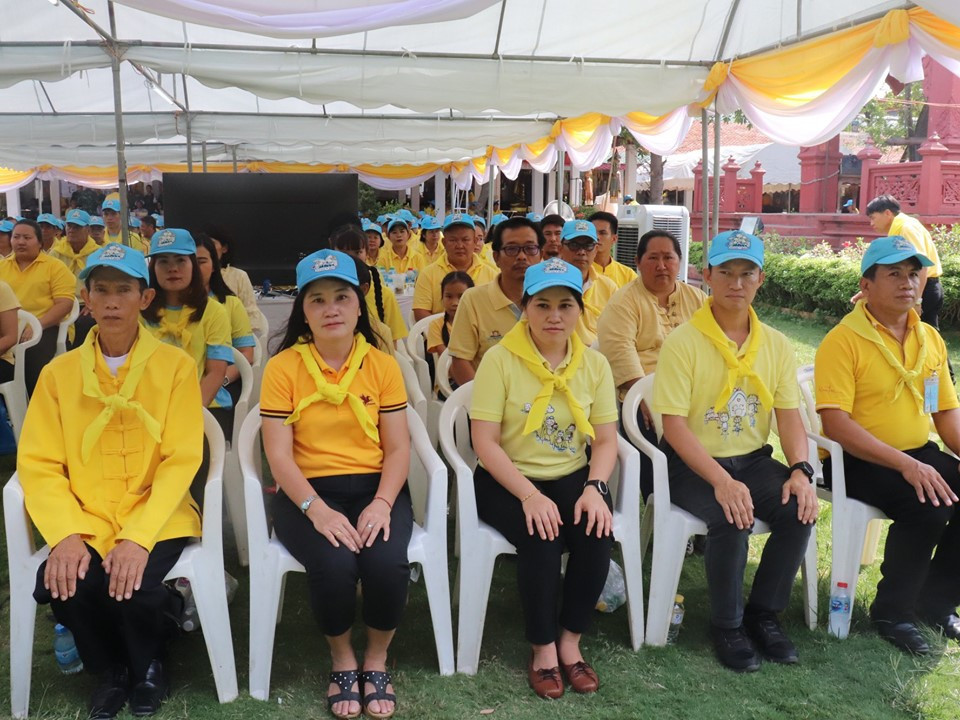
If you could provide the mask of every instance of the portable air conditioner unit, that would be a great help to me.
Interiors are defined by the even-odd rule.
[[[688,208],[682,206],[660,205],[625,205],[618,208],[618,237],[615,252],[615,260],[632,268],[636,267],[636,254],[639,238],[649,230],[665,230],[677,237],[680,243],[682,254],[678,279],[683,282],[687,282],[690,235],[690,220]]]

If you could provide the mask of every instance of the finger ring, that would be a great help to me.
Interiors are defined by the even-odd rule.
[[[341,534],[340,531],[334,531],[333,535],[334,533],[335,537],[336,535],[340,535]]]
[[[367,523],[366,527],[368,528],[372,528],[373,527],[373,523]]]

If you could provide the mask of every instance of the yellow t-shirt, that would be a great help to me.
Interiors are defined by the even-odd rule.
[[[0,313],[11,310],[15,311],[20,308],[20,303],[10,286],[6,282],[0,281]],[[0,357],[3,360],[11,364],[15,362],[13,351],[13,346],[4,353]]]
[[[942,268],[937,249],[930,234],[920,221],[903,213],[898,213],[895,217],[888,232],[889,236],[898,235],[902,236],[911,242],[917,250],[923,254],[935,264],[927,269],[927,277],[932,279],[942,276]]]
[[[412,308],[426,310],[433,314],[444,311],[442,300],[441,282],[445,276],[457,269],[445,258],[427,266],[420,272],[415,287]],[[466,270],[474,281],[476,287],[494,280],[499,274],[498,270],[485,263],[474,254],[471,266]]]
[[[371,315],[370,320],[372,329],[380,341],[377,345],[378,349],[387,354],[393,357],[396,352],[392,333],[389,327],[378,319],[375,315]]]
[[[383,466],[383,447],[366,435],[348,403],[344,402],[338,406],[320,400],[302,410],[299,420],[293,424],[293,458],[306,479],[345,474],[380,473]],[[316,384],[309,374],[299,353],[292,348],[287,348],[269,360],[263,373],[260,403],[262,417],[285,419],[291,415],[302,399],[316,392]],[[379,424],[379,414],[402,411],[407,407],[407,397],[401,371],[395,359],[371,347],[347,390],[361,398],[370,417]],[[339,371],[333,370],[311,344],[311,351],[327,381],[336,384],[346,373],[353,351]]]
[[[711,340],[690,323],[685,323],[668,335],[663,343],[655,376],[652,408],[655,412],[685,417],[689,428],[713,458],[745,455],[761,448],[768,440],[772,413],[762,408],[748,381],[745,387],[737,387],[724,409],[716,413],[713,405],[726,383],[727,368],[722,356]],[[764,338],[752,366],[774,398],[773,405],[776,409],[798,409],[800,400],[794,349],[785,335],[763,324]],[[751,333],[738,350],[734,341],[728,341],[728,345],[738,357],[745,353],[754,332],[751,328]]]
[[[203,427],[200,390],[193,362],[182,350],[161,343],[142,329],[136,344],[115,378],[105,363],[93,329],[86,345],[53,359],[42,371],[27,411],[18,448],[17,468],[30,517],[50,546],[77,532],[103,557],[121,540],[129,539],[151,551],[156,542],[179,537],[198,537],[201,531],[200,514],[188,491],[202,460]],[[81,458],[84,432],[104,410],[104,403],[83,393],[81,358],[84,351],[96,353],[94,369],[102,393],[117,395],[135,360],[148,365],[132,396],[160,425],[160,442],[153,440],[134,410],[115,411],[86,462]]]
[[[636,271],[625,265],[615,260],[611,259],[605,268],[594,262],[593,267],[594,271],[614,281],[618,288],[622,288],[638,277]]]
[[[86,267],[88,256],[100,248],[91,238],[76,254],[66,238],[61,238],[51,248],[49,255],[61,261],[77,278],[75,295],[79,298],[80,292],[84,287],[84,283],[78,279],[79,273]]]
[[[611,280],[603,275],[599,275],[591,268],[588,279],[589,285],[583,294],[584,310],[577,325],[577,332],[581,340],[588,346],[593,344],[597,339],[597,326],[599,317],[603,309],[618,289],[617,285]]]
[[[443,340],[443,329],[445,322],[445,317],[437,317],[429,324],[426,336],[426,346],[429,352],[435,348],[444,348],[446,345]],[[452,339],[452,323],[446,323],[448,338]]]
[[[558,392],[551,398],[542,427],[527,435],[522,434],[529,410],[542,385],[520,358],[502,346],[495,346],[488,351],[479,366],[475,377],[470,415],[472,419],[499,423],[501,427],[500,445],[522,474],[533,479],[556,479],[567,475],[587,465],[586,436],[577,429],[565,395]],[[618,421],[618,413],[612,375],[605,359],[597,352],[586,347],[581,365],[568,385],[581,404],[590,423],[594,426]],[[556,371],[560,373],[572,358],[568,342],[568,354]]]
[[[373,286],[373,282],[378,282],[380,288],[384,313],[382,321],[389,327],[394,341],[407,337],[408,330],[400,309],[395,293],[385,282],[382,272],[378,272],[378,280],[372,280],[371,285],[366,294],[365,298],[370,315],[379,319],[376,301],[376,290]]]
[[[227,295],[223,304],[230,326],[231,343],[234,348],[255,347],[255,342],[249,316],[240,299],[234,295]],[[215,297],[211,296],[212,300],[216,301]]]
[[[130,246],[143,252],[146,256],[149,252],[150,243],[139,234],[130,229],[129,235],[130,239]],[[103,244],[114,243],[123,244],[122,233],[114,235],[107,230],[104,235],[104,240]]]
[[[478,254],[482,260],[492,267],[497,268],[493,255],[492,244],[486,241]]]
[[[893,398],[899,375],[884,358],[876,345],[846,325],[837,325],[826,336],[817,351],[815,363],[816,410],[839,409],[848,413],[855,422],[881,441],[899,450],[917,449],[928,441],[930,429],[929,415],[921,413],[913,396],[907,388],[903,388],[897,398]],[[878,332],[885,345],[908,369],[913,368],[919,355],[921,333],[925,335],[927,351],[922,374],[914,383],[923,396],[925,380],[934,376],[939,377],[938,390],[939,411],[960,407],[956,390],[950,379],[945,342],[933,327],[921,322],[916,312],[910,310],[907,334],[903,345],[869,313],[864,302],[860,302],[851,313],[863,313]]]
[[[424,258],[424,266],[431,264],[442,259],[446,260],[446,251],[441,241],[439,242],[435,251],[431,252],[428,250],[425,244],[421,243],[420,247],[421,253]]]
[[[40,318],[52,308],[55,300],[62,298],[74,299],[77,280],[67,267],[60,261],[45,253],[41,252],[33,262],[21,271],[13,254],[0,261],[0,280],[7,283],[15,293],[23,309]]]
[[[412,242],[408,242],[406,255],[402,258],[397,254],[389,243],[381,249],[378,258],[377,267],[385,270],[392,269],[398,273],[405,273],[411,270],[421,271],[426,263],[424,256]]]
[[[599,348],[610,363],[615,382],[618,387],[631,380],[641,378],[656,371],[660,349],[667,335],[690,318],[695,311],[701,307],[706,297],[700,289],[677,281],[674,292],[668,297],[668,307],[661,306],[656,296],[647,290],[641,279],[637,278],[619,290],[612,296],[601,314],[597,324]]]
[[[481,286],[467,289],[459,303],[450,336],[449,349],[451,355],[457,358],[471,361],[476,369],[485,353],[498,343],[513,327],[521,317],[521,309],[505,296],[500,287],[498,279]]]

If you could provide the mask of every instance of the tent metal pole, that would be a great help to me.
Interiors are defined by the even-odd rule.
[[[496,169],[493,164],[491,155],[487,160],[488,164],[487,203],[486,224],[487,232],[489,232],[492,226],[493,211],[494,205],[494,195],[495,197],[494,187],[496,175]]]
[[[185,134],[187,149],[187,159],[188,173],[193,173],[192,131],[191,124],[191,118],[189,108],[189,102],[186,77],[185,74],[181,74],[182,84],[184,96],[185,116]]]
[[[116,136],[117,156],[118,190],[120,203],[121,237],[123,245],[130,246],[129,213],[127,191],[127,172],[125,152],[125,142],[122,113],[122,107],[119,48],[114,44],[111,58]],[[116,24],[114,3],[110,0],[107,2],[111,37],[116,38]]]
[[[719,232],[720,206],[720,154],[721,132],[721,117],[714,102],[714,162],[713,185],[714,192],[712,202],[712,210],[713,214],[712,223],[712,236],[716,236]],[[732,189],[728,188],[728,192],[736,192],[736,186]]]
[[[710,233],[709,218],[710,213],[709,190],[709,160],[708,143],[709,139],[708,116],[706,109],[701,109],[701,123],[702,131],[701,135],[702,153],[701,196],[702,228],[702,239],[704,254],[704,268],[707,264],[707,256],[709,248]]]
[[[237,150],[237,146],[235,145],[231,147],[232,163],[232,169],[233,173],[237,173],[238,171]]]
[[[565,169],[565,159],[566,155],[565,151],[559,150],[557,160],[556,198],[558,205],[558,215],[559,213],[560,206],[563,201],[564,173]]]
[[[207,172],[207,140],[202,140],[201,143],[202,172],[205,173]]]

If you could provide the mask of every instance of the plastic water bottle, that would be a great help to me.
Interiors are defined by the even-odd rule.
[[[829,622],[829,632],[837,637],[842,639],[848,636],[851,617],[851,599],[848,584],[844,582],[838,582],[830,599]]]
[[[60,624],[55,625],[54,649],[55,657],[61,672],[64,674],[75,674],[83,671],[83,664],[80,658],[75,643],[74,638],[70,630]]]
[[[677,640],[683,620],[685,612],[684,603],[684,595],[676,595],[667,636],[667,644],[675,644]]]
[[[185,578],[177,578],[174,588],[184,597],[184,605],[180,620],[180,624],[182,629],[187,632],[192,632],[200,627],[200,623],[195,600],[193,596],[189,580]]]
[[[262,286],[262,296],[270,296],[272,289],[272,284],[268,277],[263,279]]]

